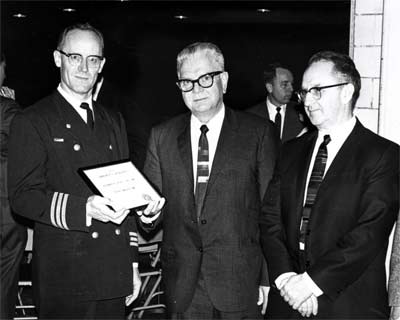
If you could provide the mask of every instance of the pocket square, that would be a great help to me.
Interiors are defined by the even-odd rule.
[[[62,138],[53,138],[53,141],[56,142],[64,142],[64,139]]]

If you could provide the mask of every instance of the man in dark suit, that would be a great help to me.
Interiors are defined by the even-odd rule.
[[[95,195],[78,174],[78,168],[124,159],[129,156],[124,122],[120,114],[115,113],[92,101],[92,88],[105,63],[103,55],[103,36],[98,30],[87,24],[78,24],[65,29],[60,37],[57,48],[53,53],[55,65],[60,69],[60,84],[55,92],[15,116],[11,130],[9,148],[9,194],[11,207],[19,214],[34,221],[33,260],[33,274],[34,296],[40,319],[125,319],[125,303],[131,303],[137,295],[140,287],[140,279],[138,271],[138,246],[135,217],[127,217],[129,210],[122,209],[116,212],[110,209],[114,204],[111,200]],[[125,218],[120,225],[109,222]]]
[[[21,109],[17,102],[10,98],[3,96],[3,91],[0,91],[0,276],[0,282],[1,286],[0,297],[0,319],[13,319],[15,315],[15,305],[17,294],[20,265],[23,255],[27,238],[27,232],[26,228],[13,213],[9,205],[7,187],[8,148],[10,125],[13,118]],[[1,52],[0,57],[0,88],[4,88],[3,83],[5,76],[6,61],[4,56]],[[8,88],[4,93],[11,92]]]
[[[290,101],[293,93],[293,76],[289,69],[278,63],[274,63],[268,65],[264,72],[264,80],[266,89],[268,94],[266,100],[265,100],[246,110],[263,118],[270,120],[275,123],[276,130],[279,137],[283,143],[307,131],[304,117],[297,108],[300,107],[295,103]]]
[[[259,223],[262,198],[271,180],[276,160],[277,141],[272,124],[248,113],[234,111],[224,105],[223,96],[227,89],[228,74],[224,69],[224,59],[219,47],[210,43],[194,43],[181,51],[177,58],[178,85],[185,103],[191,112],[181,115],[153,128],[150,138],[144,172],[166,198],[167,202],[161,215],[164,233],[161,257],[165,287],[167,308],[173,318],[194,319],[221,319],[256,318],[260,316],[257,304],[263,258],[259,238]],[[267,291],[264,287],[262,297],[266,303]]]
[[[385,271],[385,259],[389,236],[399,209],[399,149],[398,145],[379,136],[364,127],[352,113],[359,94],[361,85],[360,76],[353,62],[347,55],[326,51],[315,54],[310,60],[304,75],[299,96],[303,102],[310,120],[318,129],[284,145],[280,165],[281,180],[280,207],[266,199],[263,209],[267,215],[262,227],[263,243],[269,267],[270,281],[275,282],[276,290],[271,290],[268,314],[271,318],[298,318],[300,313],[307,316],[311,314],[321,319],[386,319],[389,315]]]

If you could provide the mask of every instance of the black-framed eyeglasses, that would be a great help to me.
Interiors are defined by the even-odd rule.
[[[199,77],[195,80],[185,79],[179,79],[176,83],[179,89],[183,92],[188,92],[192,90],[193,90],[195,83],[196,83],[203,88],[208,88],[212,86],[214,82],[214,77],[224,72],[225,71],[213,71],[215,72],[210,72],[203,75]]]
[[[321,91],[325,89],[341,86],[348,84],[348,82],[343,82],[345,83],[340,83],[332,85],[323,86],[317,87],[319,86],[313,87],[307,90],[305,89],[301,89],[295,92],[299,101],[300,102],[304,102],[308,93],[310,93],[312,97],[316,100],[319,100],[321,97]]]
[[[83,56],[81,54],[77,53],[67,53],[61,50],[57,49],[57,51],[64,55],[68,58],[69,63],[74,66],[77,66],[81,64],[83,60]],[[86,62],[88,67],[91,68],[97,68],[100,66],[101,62],[104,58],[104,57],[96,55],[90,55],[86,57]]]

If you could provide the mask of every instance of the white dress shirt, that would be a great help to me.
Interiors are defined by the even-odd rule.
[[[206,123],[201,122],[192,114],[190,122],[192,154],[193,165],[194,191],[196,187],[197,173],[197,168],[198,148],[199,140],[201,133],[200,127],[204,124],[208,127],[207,137],[209,148],[209,171],[211,174],[211,169],[217,146],[223,122],[225,114],[225,108],[223,104],[222,107],[215,116]]]
[[[88,103],[90,109],[92,110],[93,118],[94,120],[94,115],[92,101],[92,96],[91,96],[85,100],[81,100],[72,95],[66,91],[61,87],[60,83],[57,88],[58,92],[66,99],[68,103],[72,105],[72,106],[85,122],[86,124],[87,122],[87,111],[79,106],[84,102]]]

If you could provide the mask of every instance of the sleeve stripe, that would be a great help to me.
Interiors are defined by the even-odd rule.
[[[57,200],[56,210],[55,213],[57,226],[60,228],[63,228],[61,222],[61,217],[60,215],[61,207],[64,195],[63,193],[59,193],[59,196]]]
[[[69,230],[69,229],[66,223],[66,208],[69,195],[69,194],[62,193],[58,192],[54,192],[50,209],[50,219],[52,224],[56,227],[64,229]]]
[[[135,232],[129,232],[129,235],[132,236],[136,236],[136,238],[138,234]]]
[[[52,201],[50,211],[50,216],[51,222],[56,228],[57,226],[55,222],[54,209],[56,202],[58,194],[58,192],[54,192],[52,199]]]
[[[64,194],[64,197],[62,205],[61,217],[61,221],[64,228],[64,229],[69,230],[69,229],[66,223],[66,208],[69,195],[70,194]]]

